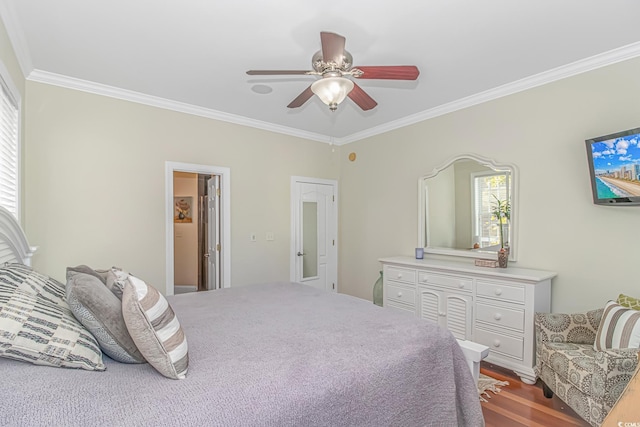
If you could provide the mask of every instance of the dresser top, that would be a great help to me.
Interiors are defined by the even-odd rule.
[[[451,272],[472,274],[476,276],[482,276],[509,279],[513,279],[531,281],[537,282],[553,278],[558,274],[555,272],[542,270],[521,268],[516,267],[500,268],[479,267],[471,262],[454,261],[435,259],[430,259],[426,255],[424,259],[417,259],[407,256],[390,257],[380,258],[379,261],[384,264],[392,264],[405,267],[409,267],[426,268],[440,270],[444,272]]]

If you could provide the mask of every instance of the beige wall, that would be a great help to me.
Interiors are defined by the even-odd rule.
[[[131,271],[165,291],[165,161],[213,165],[231,168],[231,278],[234,285],[289,279],[290,179],[291,175],[337,179],[340,149],[329,145],[250,128],[44,84],[27,82],[28,109],[27,114],[28,131],[26,141],[26,231],[31,243],[41,246],[34,259],[34,266],[44,273],[62,280],[67,266],[83,264],[98,268],[116,265]],[[277,239],[267,245],[265,231],[273,231]],[[248,240],[251,233],[257,233],[258,241],[253,243]]]
[[[634,59],[440,117],[350,144],[341,158],[341,177],[340,218],[341,222],[340,283],[342,292],[369,299],[380,268],[379,257],[412,253],[417,241],[417,179],[453,156],[463,153],[477,153],[503,163],[513,163],[518,166],[520,175],[518,266],[557,271],[559,276],[553,281],[552,306],[553,311],[569,311],[600,307],[610,298],[615,299],[620,291],[640,296],[637,277],[640,208],[603,207],[592,204],[584,139],[640,126],[640,59]],[[345,152],[357,152],[357,160],[349,163]]]

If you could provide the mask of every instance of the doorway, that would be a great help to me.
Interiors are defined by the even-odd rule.
[[[300,177],[292,177],[291,186],[292,233],[290,269],[290,277],[292,281],[302,283],[319,289],[337,292],[338,288],[337,277],[337,181]]]
[[[218,289],[230,286],[230,169],[221,167],[170,162],[166,162],[165,172],[166,202],[167,207],[166,244],[166,294]]]

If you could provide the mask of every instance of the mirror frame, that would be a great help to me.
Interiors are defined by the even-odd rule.
[[[477,252],[452,248],[434,247],[429,246],[428,235],[425,243],[425,233],[427,214],[425,207],[427,202],[426,197],[426,179],[434,177],[458,160],[473,160],[484,166],[499,171],[509,171],[511,175],[511,196],[510,245],[509,260],[513,261],[517,261],[518,231],[518,191],[519,181],[517,168],[514,164],[506,163],[498,163],[492,160],[476,154],[463,154],[451,158],[440,167],[435,167],[431,173],[420,177],[418,181],[418,247],[423,247],[425,253],[469,258],[484,259],[497,259],[497,252],[489,251],[479,251]]]

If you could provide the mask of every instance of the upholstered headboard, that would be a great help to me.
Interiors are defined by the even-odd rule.
[[[37,248],[29,245],[26,237],[22,229],[16,219],[9,211],[0,206],[0,265],[8,262],[11,263],[18,262],[27,265],[31,265],[31,258]]]

